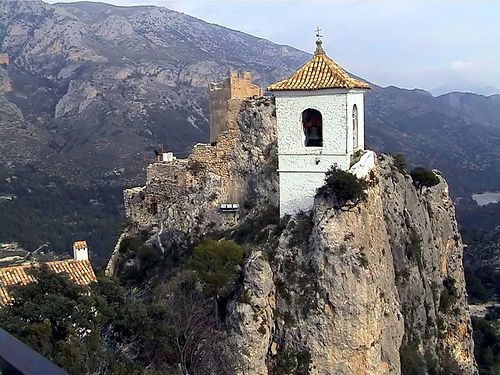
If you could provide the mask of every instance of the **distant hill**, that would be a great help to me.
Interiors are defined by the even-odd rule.
[[[485,96],[500,94],[500,89],[491,85],[486,85],[482,86],[470,82],[458,80],[454,80],[435,88],[429,91],[435,96],[438,96],[449,93],[456,92],[468,93],[472,93]]]
[[[49,232],[54,246],[58,238],[66,244],[72,232],[95,237],[96,244],[102,244],[104,220],[119,212],[120,189],[143,181],[145,165],[154,157],[153,149],[161,144],[185,157],[194,143],[208,141],[208,119],[207,83],[224,79],[229,69],[249,70],[255,82],[263,86],[290,74],[311,56],[299,50],[206,22],[178,12],[152,6],[118,7],[101,3],[82,2],[50,5],[39,1],[0,1],[0,51],[10,54],[10,65],[0,68],[11,82],[12,92],[0,92],[0,153],[2,168],[8,182],[0,187],[0,193],[17,194],[28,198],[0,204],[0,215],[11,222],[17,212],[33,212],[34,218],[21,217],[6,235],[0,224],[0,240],[18,240],[13,232],[17,226],[30,224],[37,228],[37,235],[31,235],[34,245]],[[454,196],[467,196],[474,192],[500,190],[500,95],[486,97],[472,94],[450,93],[436,98],[423,90],[406,90],[395,87],[380,88],[374,85],[366,97],[367,144],[378,151],[403,152],[410,163],[439,168],[450,182]],[[53,207],[42,204],[32,208],[31,191],[50,198]],[[80,192],[71,197],[71,205],[63,205],[72,190]],[[100,214],[101,227],[91,221]],[[109,252],[110,239],[100,252]],[[110,228],[115,228],[116,222],[109,220]]]

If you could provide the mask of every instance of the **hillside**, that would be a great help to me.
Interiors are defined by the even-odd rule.
[[[165,8],[151,7],[118,7],[100,3],[46,4],[40,1],[15,2],[0,0],[0,50],[10,55],[10,65],[0,67],[11,84],[12,91],[0,92],[0,154],[6,181],[0,188],[0,193],[33,196],[47,196],[50,203],[34,204],[27,198],[0,203],[0,212],[5,222],[20,223],[13,226],[2,225],[0,241],[20,240],[30,249],[48,240],[57,251],[65,252],[73,231],[88,239],[99,254],[108,254],[117,229],[116,216],[120,211],[121,187],[133,185],[144,179],[144,169],[154,155],[153,150],[161,143],[181,157],[187,156],[192,144],[208,141],[207,82],[222,80],[229,69],[250,70],[255,82],[263,86],[285,76],[302,64],[310,56],[301,51],[219,26]],[[450,94],[435,98],[425,91],[374,87],[367,97],[367,144],[376,151],[403,152],[410,163],[439,168],[448,179],[453,196],[467,196],[474,192],[499,189],[500,183],[500,96],[485,97],[471,94]],[[113,222],[104,228],[92,220],[104,211],[103,221]],[[70,204],[65,203],[68,192],[78,188]],[[28,237],[19,238],[16,227],[23,227]],[[19,216],[19,212],[31,212],[31,217]]]

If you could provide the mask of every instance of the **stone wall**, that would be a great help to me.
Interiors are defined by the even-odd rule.
[[[249,147],[245,144],[250,141],[272,143],[275,138],[275,123],[267,125],[269,119],[275,119],[272,115],[271,98],[258,98],[253,100],[239,99],[228,99],[226,112],[227,122],[227,127],[225,131],[221,132],[212,144],[198,144],[193,147],[192,154],[186,159],[174,159],[173,161],[152,163],[147,168],[146,186],[124,190],[124,194],[126,217],[129,222],[141,228],[158,227],[174,206],[183,204],[187,206],[196,204],[199,208],[209,206],[208,210],[212,210],[215,216],[221,204],[230,203],[243,204],[248,197],[246,191],[248,177],[239,170],[240,163],[250,163],[249,155],[242,154],[242,150],[253,148],[254,154],[260,154],[266,151],[265,147]],[[262,119],[257,119],[256,106],[265,108],[269,113],[266,119],[266,130],[271,134],[268,138],[262,131],[253,128],[262,126]],[[187,201],[186,197],[190,194],[197,196]],[[242,113],[246,114],[243,119]],[[260,160],[264,161],[261,155]]]
[[[251,76],[249,72],[244,72],[241,77],[240,77],[236,71],[232,71],[227,79],[219,83],[210,83],[209,86],[210,112],[210,142],[214,142],[217,138],[219,134],[227,129],[228,121],[227,115],[229,108],[228,101],[231,99],[242,99],[257,96],[262,96],[262,89],[258,86],[251,83]]]

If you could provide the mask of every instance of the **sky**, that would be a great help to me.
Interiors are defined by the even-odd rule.
[[[421,88],[430,90],[446,85],[446,90],[465,90],[482,92],[485,86],[493,86],[500,89],[500,1],[330,1],[216,0],[105,0],[116,5],[156,5],[179,11],[207,21],[245,32],[312,53],[315,46],[315,30],[318,25],[322,31],[324,47],[328,55],[350,72],[370,81],[383,86],[393,85],[408,88]]]

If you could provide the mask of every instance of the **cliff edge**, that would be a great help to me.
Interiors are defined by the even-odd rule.
[[[455,219],[454,209],[445,180],[441,177],[438,186],[417,191],[410,176],[397,170],[390,156],[381,156],[370,175],[366,201],[346,210],[336,209],[325,199],[317,198],[312,212],[292,217],[281,235],[275,249],[266,247],[249,258],[244,268],[243,290],[250,298],[247,304],[233,302],[230,322],[245,359],[255,368],[252,374],[275,373],[346,374],[476,374],[473,352],[472,330],[466,299],[462,262],[463,247]]]
[[[224,331],[238,374],[476,374],[470,317],[467,305],[462,260],[463,247],[446,181],[436,172],[439,182],[433,187],[416,188],[411,176],[388,155],[380,155],[366,176],[366,198],[356,203],[342,206],[327,197],[317,196],[311,211],[279,219],[277,206],[276,137],[274,104],[268,97],[233,102],[229,130],[221,133],[213,144],[196,146],[189,159],[150,164],[146,186],[125,191],[128,225],[121,238],[127,245],[118,244],[107,273],[119,275],[134,269],[144,283],[154,285],[151,280],[172,277],[172,270],[149,264],[131,247],[129,238],[140,234],[146,243],[163,258],[187,259],[194,245],[204,238],[233,239],[245,248],[245,257],[236,277],[232,291],[220,310],[220,326]],[[359,165],[353,164],[351,172],[359,171]]]

